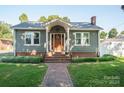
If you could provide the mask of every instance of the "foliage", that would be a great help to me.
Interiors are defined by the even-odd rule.
[[[50,21],[54,19],[60,19],[67,22],[70,22],[70,19],[67,17],[61,17],[58,15],[49,15],[47,19],[45,16],[41,16],[39,20],[37,21],[42,22],[46,22]]]
[[[103,31],[100,33],[100,39],[105,39],[107,35],[107,33]]]
[[[124,35],[124,31],[120,31],[122,32],[119,34]]]
[[[2,63],[4,64],[0,64],[0,87],[36,87],[40,85],[43,80],[45,74],[47,69],[46,65],[42,64],[24,64],[8,63]]]
[[[73,57],[72,62],[76,63],[89,62],[95,62],[100,61],[101,62],[106,61],[110,61],[108,62],[115,60],[115,57],[111,56],[102,56],[104,57],[99,57],[85,58],[74,58]]]
[[[43,58],[38,56],[2,56],[4,57],[1,56],[0,58],[1,62],[14,63],[39,63],[43,62]]]
[[[45,16],[41,16],[38,21],[41,22],[46,22],[47,20]]]
[[[63,20],[67,21],[65,22],[70,22],[70,19],[67,17],[63,17]]]
[[[68,67],[69,72],[73,83],[75,85],[73,86],[80,87],[113,87],[124,86],[124,63],[115,62],[113,63],[108,63],[100,64],[102,63],[92,64],[94,63],[86,64],[70,64]]]
[[[19,16],[19,20],[22,22],[27,22],[28,20],[28,16],[24,13],[23,13]]]
[[[113,38],[117,36],[118,33],[116,28],[112,28],[109,32],[109,36],[107,37],[112,38]]]
[[[104,54],[103,57],[112,57],[116,58],[116,56],[109,54]]]
[[[12,29],[11,29],[9,24],[2,22],[0,22],[0,38],[12,39]]]
[[[121,5],[121,9],[124,10],[124,5]]]

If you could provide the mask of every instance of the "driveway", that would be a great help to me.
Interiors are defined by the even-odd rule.
[[[42,85],[40,86],[49,87],[72,87],[73,85],[70,77],[68,72],[67,67],[68,63],[46,63],[48,66],[48,70],[43,81]]]

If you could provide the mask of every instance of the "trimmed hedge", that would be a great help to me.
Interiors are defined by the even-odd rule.
[[[95,57],[93,58],[74,58],[73,57],[72,62],[76,63],[85,62],[95,62],[100,61],[98,62],[109,61],[114,61],[116,59],[113,57],[97,57],[99,58]]]
[[[105,54],[101,57],[116,57],[116,56],[109,54]]]
[[[4,56],[0,58],[1,60],[0,59],[1,62],[14,63],[39,63],[43,62],[43,58],[39,56]]]

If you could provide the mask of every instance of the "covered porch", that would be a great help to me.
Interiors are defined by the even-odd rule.
[[[70,37],[69,35],[71,24],[68,23],[64,21],[58,19],[54,19],[56,20],[53,20],[45,24],[46,28],[46,52],[47,54],[51,53],[49,54],[53,53],[52,54],[59,52],[65,54],[65,53],[69,53],[70,49],[70,43],[69,45]]]

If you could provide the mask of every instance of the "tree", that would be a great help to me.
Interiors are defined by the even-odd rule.
[[[124,35],[124,31],[120,31],[122,32],[119,34]]]
[[[124,10],[124,5],[121,5],[121,9]]]
[[[60,19],[66,22],[70,22],[70,19],[67,17],[61,17],[58,15],[49,15],[47,19],[45,16],[41,16],[38,21],[41,22],[46,22],[50,21],[54,19]]]
[[[28,20],[28,16],[24,13],[23,13],[19,16],[19,20],[22,22],[27,22]]]
[[[0,38],[12,39],[12,29],[11,29],[9,24],[2,22],[0,22]]]
[[[50,21],[54,19],[62,19],[57,15],[52,15],[48,16],[48,19],[46,20]]]
[[[116,28],[112,28],[109,32],[108,34],[110,35],[107,37],[112,38],[113,38],[117,36],[118,33]]]
[[[67,17],[63,17],[63,20],[67,22],[70,22],[70,19]]]
[[[107,35],[107,33],[103,31],[100,33],[100,39],[105,39]]]
[[[38,21],[41,22],[47,22],[47,18],[45,16],[41,16]]]

